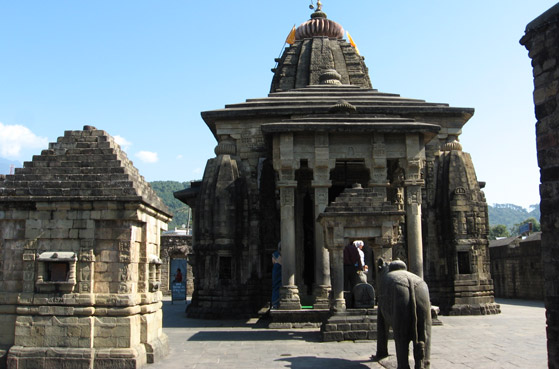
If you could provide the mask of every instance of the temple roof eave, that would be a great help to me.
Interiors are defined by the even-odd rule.
[[[379,122],[324,122],[318,121],[314,122],[310,121],[301,122],[296,121],[292,122],[264,123],[261,127],[263,133],[271,134],[285,132],[312,132],[316,131],[327,132],[343,132],[347,133],[370,132],[395,133],[423,133],[428,136],[434,137],[440,131],[441,127],[437,125],[433,124],[410,121],[388,121],[384,120]],[[342,116],[341,120],[345,120]]]
[[[200,191],[200,187],[192,187],[190,188],[189,188],[177,191],[174,192],[173,195],[176,199],[182,202],[192,208],[196,207],[195,206],[196,199]]]
[[[217,135],[216,122],[223,120],[238,120],[255,118],[264,119],[268,118],[289,119],[293,116],[315,115],[320,114],[327,116],[329,107],[321,106],[287,106],[277,107],[266,107],[245,109],[242,108],[236,109],[229,108],[202,112],[201,114],[204,121],[215,136]],[[364,107],[362,106],[358,107],[359,115],[387,115],[404,117],[419,116],[432,116],[449,118],[456,121],[461,127],[474,115],[474,108],[457,108],[445,106],[409,106],[405,107],[397,106],[372,106]]]

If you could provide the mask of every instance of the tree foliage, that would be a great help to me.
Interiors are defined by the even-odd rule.
[[[529,218],[540,219],[540,213],[539,204],[531,205],[530,207],[530,211],[520,206],[512,204],[496,204],[488,206],[490,228],[500,224],[504,225],[509,229]]]
[[[509,231],[505,225],[500,224],[490,228],[489,235],[489,239],[492,240],[496,240],[497,238],[506,237],[510,237],[510,235]]]
[[[521,222],[516,224],[511,227],[510,231],[511,235],[520,235],[520,231],[519,230],[521,226],[528,223],[532,223],[532,227],[531,232],[537,232],[541,231],[541,226],[539,222],[536,218],[532,217],[530,217]]]
[[[192,221],[190,208],[185,204],[174,198],[173,193],[190,187],[190,182],[166,181],[154,181],[149,183],[153,189],[162,200],[169,208],[173,214],[173,218],[169,225],[169,229],[180,228],[184,225],[189,225]]]

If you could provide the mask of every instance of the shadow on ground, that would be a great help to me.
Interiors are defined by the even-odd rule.
[[[362,362],[335,358],[322,358],[310,356],[305,356],[301,357],[288,357],[280,359],[274,361],[285,361],[290,363],[290,368],[295,369],[304,369],[319,368],[323,369],[332,368],[357,369],[369,369],[370,367],[366,365],[362,364]]]
[[[189,303],[179,302],[163,301],[163,327],[166,328],[249,328],[254,329],[267,328],[269,321],[262,318],[239,320],[218,320],[196,319],[188,318],[185,311]]]
[[[221,331],[202,331],[196,333],[187,340],[190,341],[263,341],[292,340],[312,342],[321,342],[320,337],[320,333],[317,331],[305,331],[299,332],[275,330],[247,331]]]
[[[544,302],[545,301],[533,300],[525,300],[515,299],[499,298],[495,298],[495,302],[499,304],[503,304],[519,306],[534,307],[541,307],[541,308],[545,307]]]

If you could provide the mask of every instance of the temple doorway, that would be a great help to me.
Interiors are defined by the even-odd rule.
[[[330,178],[332,182],[332,186],[329,190],[329,203],[333,201],[347,188],[351,188],[353,184],[358,183],[364,188],[367,188],[370,178],[370,171],[365,165],[364,159],[337,159],[336,161],[335,168],[330,171]]]
[[[315,261],[315,225],[314,202],[314,189],[312,188],[313,170],[309,168],[306,160],[301,161],[300,169],[296,171],[297,189],[295,218],[296,216],[296,258],[297,268],[296,283],[299,290],[301,302],[302,306],[312,306],[314,299],[313,295],[315,284],[315,272],[316,268]]]

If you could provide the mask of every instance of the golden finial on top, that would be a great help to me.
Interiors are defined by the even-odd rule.
[[[327,16],[322,10],[322,1],[318,0],[317,2],[316,9],[311,15],[311,18],[327,18]],[[312,0],[311,1],[311,5],[309,5],[310,10],[311,9],[315,9],[315,7],[313,4]]]
[[[317,4],[315,12],[321,12],[322,10],[322,2],[319,0],[317,2]],[[311,1],[311,5],[309,5],[310,10],[311,9],[314,9],[314,6],[312,0]]]

